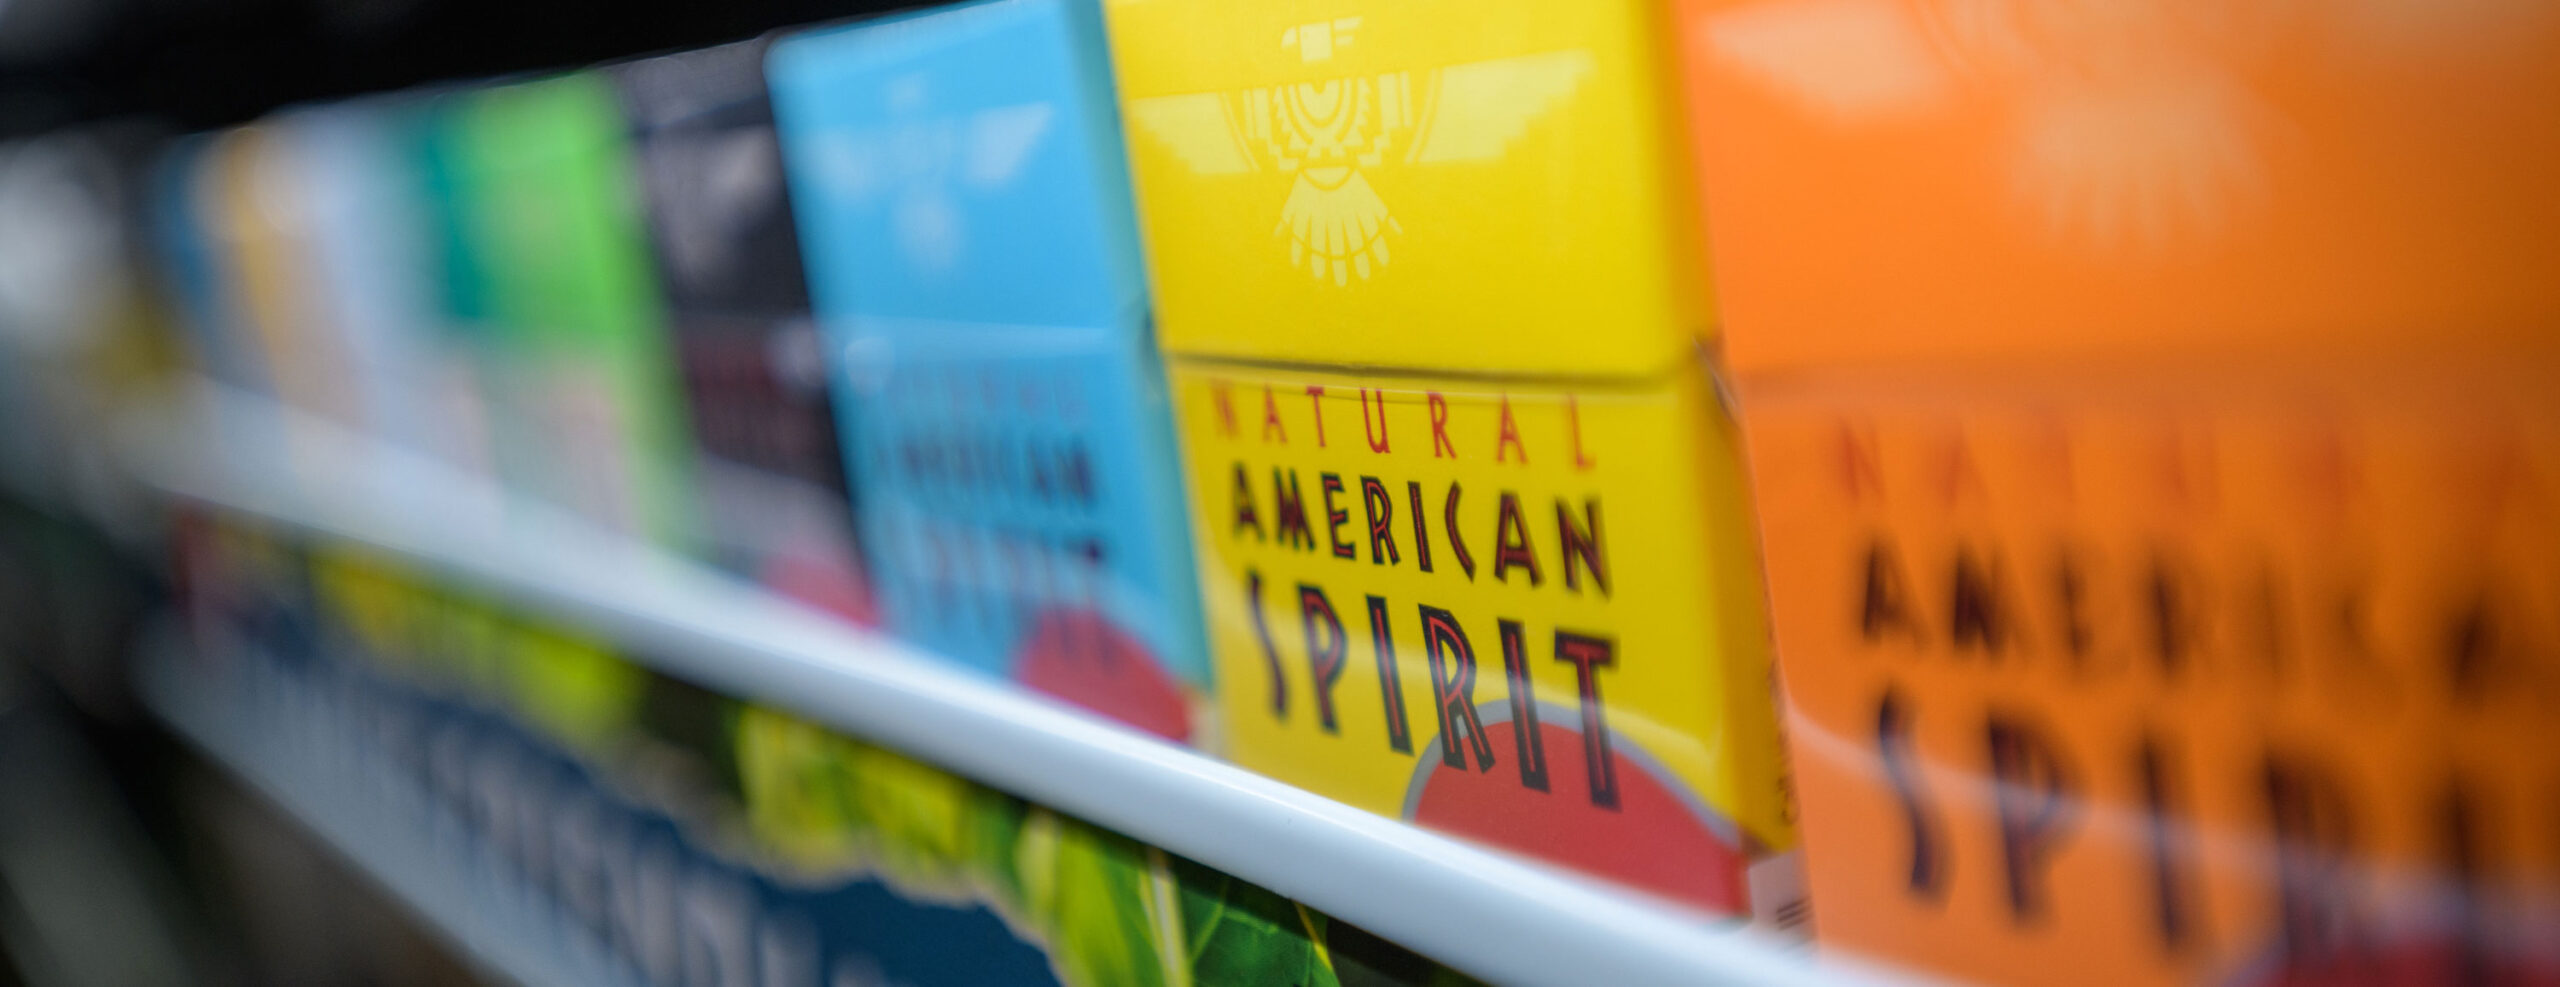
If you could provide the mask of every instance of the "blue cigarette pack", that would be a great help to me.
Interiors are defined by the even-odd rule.
[[[885,625],[937,653],[1169,738],[1201,740],[1208,680],[1183,495],[1149,308],[1100,16],[1089,0],[996,0],[817,31],[778,41],[766,61],[815,309],[820,320]]]

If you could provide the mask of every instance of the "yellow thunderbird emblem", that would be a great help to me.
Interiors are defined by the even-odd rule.
[[[1138,129],[1169,147],[1194,173],[1208,176],[1270,171],[1293,178],[1273,234],[1289,236],[1291,263],[1343,286],[1353,273],[1365,280],[1389,261],[1388,234],[1403,231],[1365,175],[1393,160],[1419,165],[1496,160],[1538,117],[1568,98],[1593,70],[1593,57],[1585,51],[1569,50],[1491,59],[1420,70],[1404,70],[1243,89],[1138,98],[1128,104]],[[1349,17],[1300,25],[1283,31],[1279,42],[1309,64],[1322,63],[1353,43],[1361,18]]]

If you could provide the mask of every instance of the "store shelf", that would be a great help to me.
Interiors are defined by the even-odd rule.
[[[1912,978],[1867,967],[1516,856],[1477,847],[1346,806],[937,663],[893,640],[865,632],[566,514],[513,500],[487,482],[261,399],[207,384],[181,403],[120,422],[118,446],[139,480],[167,494],[396,554],[445,577],[488,587],[518,604],[606,635],[665,672],[750,700],[779,706],[1265,886],[1472,974],[1505,983],[1629,984],[1910,982]],[[448,905],[431,894],[414,896],[430,913]]]

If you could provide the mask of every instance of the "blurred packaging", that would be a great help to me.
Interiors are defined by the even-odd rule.
[[[2363,0],[2304,6],[2263,2],[2201,7],[2110,3],[2052,6],[1995,0],[1683,0],[1693,93],[1733,367],[1745,377],[1849,366],[1907,367],[2093,360],[2290,362],[2310,355],[2392,359],[2416,349],[2492,356],[2521,347],[2549,353],[2560,316],[2560,195],[2546,178],[2560,155],[2560,9],[2494,0]]]
[[[539,958],[564,978],[604,983],[1168,985],[1272,980],[1309,985],[1466,983],[1432,962],[1264,889],[793,716],[689,685],[571,629],[553,626],[350,545],[297,542],[231,518],[197,517],[181,531],[199,651],[183,666],[151,670],[184,690],[160,699],[195,738],[229,757],[298,815],[452,923],[448,929],[488,955]]]
[[[161,157],[153,180],[154,228],[166,291],[180,313],[197,371],[214,382],[276,402],[279,407],[342,429],[366,430],[375,426],[365,402],[381,381],[361,379],[352,337],[335,322],[319,264],[328,253],[318,239],[309,166],[294,132],[275,120],[179,139]],[[278,447],[277,462],[296,484],[340,482],[362,471],[311,446],[302,434],[216,414],[210,426],[223,448],[207,451],[220,456]],[[166,411],[189,415],[200,409],[173,402]]]
[[[324,310],[315,262],[322,256],[311,203],[304,198],[309,163],[296,155],[293,139],[280,124],[261,122],[217,134],[194,161],[192,199],[215,273],[222,284],[214,303],[222,308],[212,322],[229,352],[244,363],[247,376],[271,395],[299,409],[355,428],[369,427],[361,402],[364,385],[351,352],[355,339]]]
[[[98,441],[99,431],[123,403],[150,399],[180,355],[167,312],[151,284],[147,191],[151,154],[160,136],[149,127],[118,122],[0,145],[0,487],[41,507],[85,513],[91,520],[112,520],[134,502],[114,468],[111,443]]]
[[[1836,946],[1991,981],[2541,983],[2556,979],[2553,690],[2560,689],[2558,547],[2560,292],[2560,13],[2538,4],[2385,2],[2236,6],[1761,0],[1682,4],[1700,149],[1734,371],[1756,476],[1820,932]]]
[[[476,363],[481,353],[444,310],[447,270],[424,141],[435,120],[430,97],[403,95],[290,111],[269,125],[292,156],[291,195],[306,235],[307,304],[344,354],[346,377],[369,429],[382,438],[466,468],[489,469]]]
[[[976,4],[804,35],[777,43],[769,64],[815,300],[827,338],[885,624],[933,652],[1174,739],[1202,739],[1209,677],[1160,366],[1149,337],[1148,306],[1098,15],[1088,0]]]
[[[451,174],[452,139],[443,136],[448,100],[413,93],[289,110],[248,127],[179,139],[160,152],[147,189],[159,289],[179,313],[197,372],[214,382],[267,397],[474,473],[491,473],[488,379],[498,360],[478,302],[484,293],[462,236]],[[294,465],[305,477],[344,481],[369,465],[319,460],[297,447]],[[244,431],[243,422],[225,440],[259,445],[288,439],[268,428]]]
[[[1354,17],[1308,2],[1243,5],[1185,0],[1110,5],[1132,157],[1194,494],[1203,586],[1233,759],[1254,769],[1376,811],[1561,862],[1719,913],[1799,916],[1753,549],[1731,429],[1697,347],[1712,328],[1674,124],[1670,66],[1649,3],[1424,3]]]
[[[1749,398],[1752,442],[1822,935],[1841,946],[1997,981],[2045,980],[2057,963],[2127,982],[2320,982],[2368,969],[2382,982],[2543,982],[2560,970],[2549,937],[2553,867],[2548,782],[2560,768],[2549,711],[2559,695],[2560,415],[2548,391],[2381,379],[2335,390],[2292,383],[2214,390],[2078,377],[2041,382],[1786,391]]]
[[[825,353],[811,311],[763,70],[766,44],[756,41],[633,62],[613,69],[629,118],[656,260],[699,451],[700,500],[711,556],[729,568],[868,624],[877,618],[855,541],[855,517],[826,381]]]
[[[160,287],[178,316],[193,368],[218,382],[247,391],[272,393],[264,371],[244,338],[216,231],[218,220],[210,201],[212,183],[205,177],[213,162],[214,135],[193,135],[173,140],[151,169],[146,185],[149,240]]]
[[[629,155],[628,129],[607,75],[591,70],[461,94],[449,119],[452,189],[458,201],[465,252],[472,255],[490,333],[491,433],[502,477],[533,494],[667,547],[688,548],[698,537],[686,409],[645,241],[640,190]]]

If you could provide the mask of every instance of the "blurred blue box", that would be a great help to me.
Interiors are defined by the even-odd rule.
[[[246,390],[272,394],[272,386],[243,340],[219,244],[209,226],[211,177],[216,141],[214,135],[193,135],[173,141],[158,159],[146,182],[148,200],[146,225],[153,254],[161,268],[163,289],[177,315],[196,366],[216,381]]]
[[[829,344],[831,374],[886,625],[938,653],[1169,737],[1192,737],[1209,684],[1182,490],[1148,304],[1100,15],[1090,0],[997,0],[813,32],[776,43],[767,64],[815,308]]]

